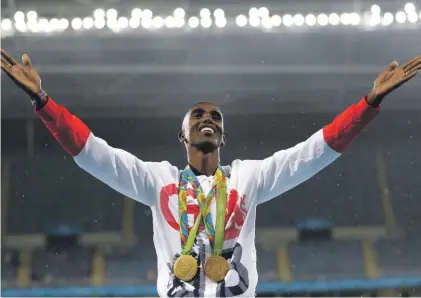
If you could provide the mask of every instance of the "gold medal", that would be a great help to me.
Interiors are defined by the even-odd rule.
[[[181,280],[185,281],[189,281],[193,279],[196,275],[198,270],[197,260],[193,257],[190,255],[182,255],[173,263],[173,268],[175,276]]]
[[[210,256],[207,260],[205,264],[204,270],[207,277],[211,280],[215,282],[217,282],[222,281],[225,277],[229,270],[229,266],[227,261],[224,257],[216,255],[212,256]]]

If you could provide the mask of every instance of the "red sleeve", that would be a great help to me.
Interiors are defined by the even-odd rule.
[[[43,108],[35,111],[53,136],[68,153],[73,156],[77,155],[82,151],[86,144],[91,131],[80,119],[73,115],[65,108],[57,104],[49,97],[47,102]]]
[[[366,126],[380,111],[380,107],[375,108],[370,106],[367,102],[365,96],[360,102],[351,106],[339,115],[329,124],[323,128],[323,133],[325,141],[332,149],[339,153],[343,153],[348,148],[351,143],[361,132]]]

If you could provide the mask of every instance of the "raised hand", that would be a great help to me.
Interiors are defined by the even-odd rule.
[[[26,53],[22,56],[22,64],[20,64],[4,50],[1,48],[1,69],[23,90],[28,94],[31,98],[36,99],[41,91],[41,81],[40,77],[38,73],[32,66],[31,61],[29,57]]]
[[[367,97],[368,103],[376,105],[388,94],[417,75],[421,69],[421,55],[409,60],[401,66],[398,66],[398,61],[393,61],[384,71],[379,74],[375,80],[374,85],[372,90]]]

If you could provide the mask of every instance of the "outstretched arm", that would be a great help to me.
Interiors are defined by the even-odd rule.
[[[166,162],[143,162],[128,152],[111,147],[103,140],[95,136],[84,123],[65,108],[57,104],[41,90],[39,75],[31,65],[28,55],[23,55],[23,65],[19,64],[2,49],[2,68],[11,79],[29,95],[35,107],[36,112],[53,136],[74,159],[79,166],[92,175],[103,182],[126,196],[148,205],[154,205],[156,187],[161,186],[160,176],[177,175],[177,169]]]
[[[339,157],[350,145],[380,110],[379,105],[386,95],[415,76],[421,68],[421,56],[410,60],[400,67],[394,60],[376,79],[372,91],[358,103],[351,106],[341,113],[329,124],[314,134],[307,140],[289,149],[276,152],[273,156],[257,162],[258,172],[258,203],[263,203],[291,189],[312,177]]]

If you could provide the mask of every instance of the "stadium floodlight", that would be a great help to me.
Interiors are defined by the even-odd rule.
[[[407,18],[405,12],[401,11],[400,11],[396,13],[396,21],[401,24],[405,23]]]
[[[183,27],[185,24],[185,19],[183,18],[176,18],[176,22],[174,23],[176,23],[176,27],[179,28]]]
[[[141,9],[139,8],[134,8],[131,12],[131,19],[135,19],[140,20],[141,16],[142,18],[142,13],[143,13]],[[140,24],[140,21],[139,22]]]
[[[239,15],[237,16],[235,21],[236,21],[237,26],[242,27],[246,26],[247,24],[247,17],[244,15]]]
[[[225,13],[223,9],[219,8],[218,8],[214,10],[213,15],[215,19],[222,18],[220,19],[225,18]]]
[[[106,15],[105,11],[102,9],[96,9],[93,14],[94,18],[97,19],[104,19]]]
[[[173,16],[168,16],[164,19],[164,23],[165,27],[169,28],[173,28],[176,27],[176,18]]]
[[[361,21],[361,17],[358,13],[354,12],[352,13],[350,13],[350,24],[353,26],[359,25]]]
[[[329,17],[325,14],[319,14],[317,17],[317,21],[318,25],[323,26],[324,26],[328,25],[329,21]]]
[[[252,17],[259,16],[259,9],[255,8],[257,7],[252,7],[249,11],[249,16]]]
[[[406,5],[404,7],[404,11],[408,14],[415,13],[416,9],[415,5],[412,3],[406,3]]]
[[[261,23],[262,27],[268,29],[272,28],[272,24],[271,19],[269,16],[266,16],[261,18]]]
[[[219,28],[224,28],[227,24],[227,19],[224,17],[219,17],[221,18],[216,18],[215,21],[215,25]]]
[[[101,18],[97,18],[96,20],[95,18],[94,24],[95,28],[99,29],[103,29],[105,27],[106,23],[105,19]],[[110,22],[110,23],[114,22],[112,20],[108,20],[107,23]]]
[[[27,19],[30,20],[35,20],[39,17],[38,16],[37,12],[32,10],[33,11],[29,11],[27,14]]]
[[[153,12],[149,9],[144,9],[142,13],[142,18],[151,19],[152,19],[153,16]]]
[[[78,18],[74,18],[71,23],[71,25],[74,30],[78,30],[82,28],[83,24],[82,19]]]
[[[204,17],[206,18],[201,18],[200,23],[200,24],[203,28],[207,28],[211,27],[212,23],[212,21],[210,17]]]
[[[336,13],[331,13],[328,18],[329,22],[330,25],[335,26],[339,24],[340,22],[340,18],[338,14]]]
[[[282,21],[281,17],[278,15],[272,15],[271,20],[272,26],[277,27],[279,27],[281,25]]]
[[[5,30],[3,31],[8,31],[12,29],[12,23],[10,19],[3,19],[1,23],[1,27],[2,31]]]
[[[381,21],[381,16],[376,14],[373,14],[370,19],[369,24],[369,25],[374,27],[375,26],[379,25]]]
[[[188,25],[192,28],[197,28],[199,26],[200,22],[200,21],[197,17],[193,16],[194,17],[190,17],[188,21]]]
[[[185,17],[186,13],[184,9],[182,8],[177,8],[173,11],[175,12],[173,13],[175,18],[179,19],[183,19]]]
[[[313,26],[317,23],[317,19],[316,19],[315,15],[311,14],[309,14],[305,17],[305,21],[306,25],[311,26],[309,27]]]
[[[292,26],[294,21],[292,16],[289,14],[285,14],[287,15],[284,15],[282,19],[283,19],[283,24],[287,27],[288,27]]]
[[[85,17],[82,22],[83,24],[83,28],[86,29],[90,29],[94,26],[94,22],[93,18],[89,17]]]
[[[374,15],[379,15],[381,13],[381,9],[379,5],[378,5],[375,4],[371,6],[371,13]]]
[[[407,18],[408,22],[412,23],[416,23],[418,20],[418,15],[414,10],[413,12],[409,12],[407,16]]]
[[[141,20],[141,24],[143,28],[147,29],[151,28],[152,24],[152,18],[145,18],[145,16],[143,16]]]
[[[392,24],[394,20],[394,17],[392,13],[388,12],[386,12],[383,16],[381,23],[382,26],[388,26]]]
[[[108,9],[106,13],[106,15],[107,19],[116,19],[118,15],[118,14],[117,10],[116,10],[112,8],[113,9]]]
[[[119,17],[117,23],[117,28],[121,30],[126,29],[127,29],[129,25],[129,21],[127,17]]]
[[[301,26],[303,25],[305,21],[304,16],[300,14],[295,14],[293,18],[293,22],[295,26]]]
[[[261,18],[268,17],[269,15],[269,11],[267,7],[260,7],[258,11],[258,13]]]
[[[139,27],[140,25],[140,19],[137,17],[132,17],[129,21],[129,27],[133,29],[135,29]]]
[[[210,18],[211,14],[210,10],[207,8],[202,8],[199,13],[200,17],[203,19]]]
[[[253,27],[257,27],[261,24],[261,20],[260,17],[256,16],[250,16],[248,22],[249,20],[249,24]]]

